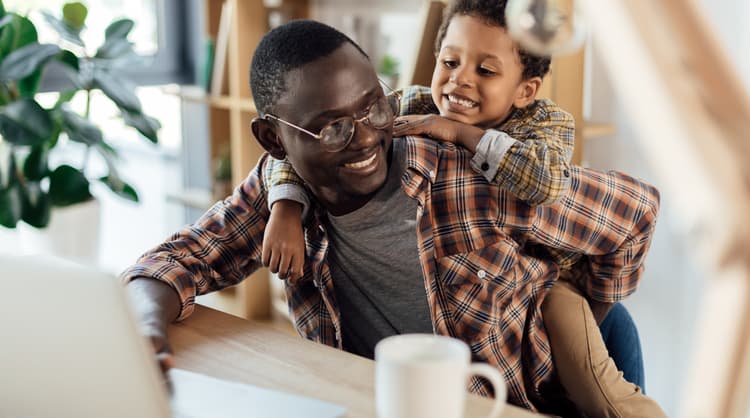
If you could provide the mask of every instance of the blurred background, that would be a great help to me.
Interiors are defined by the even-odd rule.
[[[367,51],[380,74],[395,86],[411,83],[425,28],[427,2],[422,0],[248,0],[230,1],[234,9],[217,0],[86,0],[85,28],[78,33],[85,47],[63,39],[43,11],[62,19],[61,0],[4,0],[5,9],[28,17],[37,29],[39,42],[55,44],[77,51],[80,56],[96,58],[112,33],[106,31],[112,21],[128,17],[135,24],[126,36],[136,57],[118,68],[125,92],[92,87],[76,93],[66,106],[100,128],[109,147],[117,150],[117,177],[137,192],[138,202],[126,197],[128,188],[92,180],[90,187],[95,206],[69,218],[61,213],[75,206],[52,209],[49,228],[59,219],[64,225],[64,254],[117,275],[143,252],[186,223],[190,223],[241,180],[260,155],[248,128],[254,109],[247,84],[247,67],[255,43],[268,28],[300,15],[321,20],[347,33]],[[670,219],[682,209],[671,202],[669,192],[663,192],[661,216],[640,290],[626,302],[639,326],[645,354],[647,393],[659,401],[670,416],[676,414],[681,385],[685,377],[705,273],[693,261],[686,245],[670,224]],[[579,94],[581,113],[577,125],[591,124],[590,134],[581,136],[578,145],[582,164],[596,168],[621,170],[660,186],[645,159],[603,68],[600,53],[587,42],[578,60],[582,82]],[[750,84],[750,2],[739,0],[700,0],[699,4],[749,90]],[[256,296],[238,297],[240,291],[204,301],[243,316],[284,316],[274,283],[261,273],[264,283],[246,291]],[[91,146],[63,135],[49,155],[50,168],[65,163],[82,169],[86,176],[95,179],[112,172],[106,153],[91,155]],[[14,254],[33,253],[52,247],[43,235],[46,228],[35,228],[22,221],[14,228],[0,227],[0,251]],[[36,98],[43,107],[52,108],[72,82],[61,65],[48,65]],[[159,121],[158,143],[144,139],[144,133],[123,121],[124,103],[128,90],[139,99],[142,114]],[[0,155],[8,154],[10,145],[0,139]],[[78,247],[90,251],[76,254]]]

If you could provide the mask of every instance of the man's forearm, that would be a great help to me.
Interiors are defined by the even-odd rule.
[[[176,291],[168,285],[155,279],[145,278],[137,278],[128,283],[126,287],[129,294],[143,332],[150,336],[155,332],[162,333],[166,331],[166,326],[177,318],[180,312],[181,305],[179,297]]]

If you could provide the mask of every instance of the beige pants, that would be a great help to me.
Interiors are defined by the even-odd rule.
[[[562,385],[571,401],[589,417],[667,417],[656,402],[643,394],[638,386],[626,381],[609,355],[598,327],[587,301],[573,285],[564,281],[558,281],[549,292],[542,306],[543,318],[549,337],[554,364]]]

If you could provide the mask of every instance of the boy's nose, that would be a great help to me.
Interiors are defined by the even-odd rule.
[[[461,86],[462,85],[468,85],[470,84],[470,80],[463,71],[453,71],[450,76],[449,81],[454,84]]]

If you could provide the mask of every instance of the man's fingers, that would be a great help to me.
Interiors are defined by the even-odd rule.
[[[172,354],[167,352],[157,353],[156,357],[160,367],[162,373],[166,373],[170,369],[174,367],[174,358]]]

